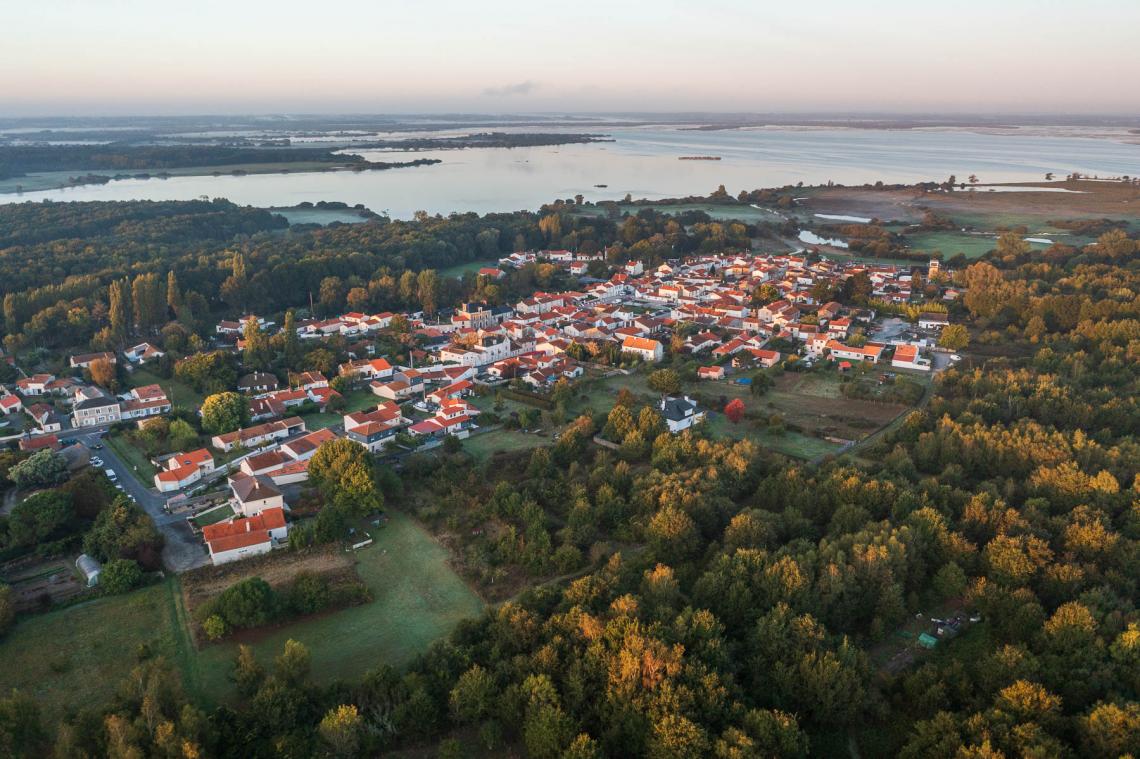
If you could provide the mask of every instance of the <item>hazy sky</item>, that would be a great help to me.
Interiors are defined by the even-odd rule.
[[[691,1],[543,0],[335,0],[327,3],[290,0],[13,0],[0,7],[0,115],[309,112],[503,112],[593,110],[837,111],[844,110],[1140,113],[1140,0],[959,0],[950,4],[907,0]]]

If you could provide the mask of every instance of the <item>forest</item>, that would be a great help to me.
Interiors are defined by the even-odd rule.
[[[437,276],[437,270],[473,261],[493,262],[514,250],[560,248],[592,253],[604,250],[611,264],[635,258],[653,263],[678,254],[740,248],[753,237],[773,234],[766,226],[713,221],[700,211],[678,219],[649,210],[619,220],[575,215],[576,201],[558,201],[537,213],[420,215],[406,222],[381,218],[363,223],[291,228],[282,217],[222,200],[12,204],[0,206],[0,275],[7,350],[48,349],[106,343],[95,339],[111,323],[111,285],[125,278],[135,300],[129,326],[117,336],[153,337],[169,319],[137,302],[146,293],[151,305],[167,302],[183,331],[206,337],[217,318],[236,318],[251,311],[270,316],[294,308],[319,316],[344,310],[424,310],[430,315],[471,297],[498,305],[556,285],[565,275],[553,265],[541,263],[510,272],[507,278],[494,283],[468,274],[463,279]],[[177,282],[176,305],[168,293],[171,276]]]
[[[466,622],[407,669],[398,671],[380,661],[360,680],[325,686],[312,682],[305,647],[291,642],[272,663],[243,650],[233,665],[242,701],[205,712],[183,694],[174,664],[141,652],[137,668],[109,705],[72,714],[60,725],[45,725],[28,693],[0,699],[0,746],[13,756],[372,756],[395,750],[452,756],[517,754],[548,759],[613,756],[745,758],[777,756],[958,757],[1114,757],[1140,754],[1140,612],[1137,608],[1140,547],[1140,258],[1137,241],[1112,228],[1082,249],[1057,244],[1040,255],[1015,237],[956,275],[966,294],[954,314],[968,325],[977,359],[938,375],[932,399],[861,453],[812,466],[783,459],[749,441],[713,440],[700,431],[666,434],[656,410],[619,399],[611,412],[581,418],[553,445],[527,453],[500,453],[482,464],[455,447],[410,459],[399,474],[379,465],[373,479],[384,502],[467,537],[452,549],[476,554],[493,575],[530,577],[532,588]],[[674,241],[689,249],[732,244],[757,230],[696,220],[688,229],[650,212],[618,221],[579,218],[547,206],[541,214],[465,215],[288,232],[267,215],[217,202],[198,206],[82,207],[73,225],[96,230],[86,242],[36,239],[36,214],[57,212],[50,206],[16,207],[2,266],[26,288],[5,301],[5,319],[30,341],[52,339],[37,322],[54,319],[86,329],[155,329],[170,313],[137,320],[123,316],[133,299],[143,316],[167,302],[173,312],[284,308],[313,287],[329,312],[357,299],[371,307],[439,307],[473,281],[443,285],[429,268],[525,246],[594,245],[653,260]],[[896,667],[899,639],[916,620],[957,611],[973,620],[958,635]],[[203,230],[194,242],[156,241],[137,215]],[[55,285],[38,262],[58,248],[86,273]],[[555,274],[532,267],[501,287],[530,287]],[[597,432],[622,443],[615,452],[591,444]]]

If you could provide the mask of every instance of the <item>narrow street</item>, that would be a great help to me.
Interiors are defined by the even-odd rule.
[[[171,515],[164,510],[166,498],[143,484],[130,466],[121,460],[110,447],[100,443],[101,431],[70,430],[70,437],[86,447],[91,455],[99,457],[104,463],[102,469],[112,469],[117,475],[117,482],[150,516],[164,537],[163,562],[166,569],[173,572],[182,572],[207,564],[209,557],[202,543],[193,533],[184,515]],[[92,449],[92,445],[103,445],[98,449]]]

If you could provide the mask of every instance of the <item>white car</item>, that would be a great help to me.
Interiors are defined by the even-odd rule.
[[[957,362],[961,360],[961,356],[957,354],[952,354],[949,359],[953,362]]]

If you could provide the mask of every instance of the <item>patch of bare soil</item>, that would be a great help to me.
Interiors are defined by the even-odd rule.
[[[951,216],[956,212],[1039,217],[1043,221],[1053,218],[1071,218],[1075,216],[1101,217],[1140,216],[1140,186],[1121,182],[1078,180],[1060,182],[1024,183],[1013,185],[1027,188],[1027,192],[987,192],[980,188],[974,192],[958,191],[951,193],[929,193],[924,196],[924,202],[939,213]],[[1031,188],[1062,188],[1073,192],[1034,192]]]
[[[182,592],[185,606],[192,619],[197,607],[218,595],[227,588],[245,579],[259,577],[275,588],[286,586],[302,572],[328,577],[331,581],[342,576],[355,575],[355,556],[332,545],[300,552],[282,550],[245,560],[217,566],[207,566],[181,574]]]
[[[54,604],[70,600],[88,591],[87,587],[79,580],[75,569],[68,561],[61,559],[41,559],[37,557],[28,557],[8,563],[0,571],[0,578],[11,587],[14,593],[17,610],[21,612],[47,608]]]
[[[926,192],[916,189],[880,189],[856,187],[819,188],[799,204],[812,212],[863,216],[887,221],[920,222],[927,208],[945,216],[953,217],[955,213],[983,214],[998,216],[1023,216],[1045,221],[1054,218],[1090,217],[1099,218],[1140,217],[1140,185],[1111,181],[1078,180],[1070,181],[1012,183],[1001,187],[1025,187],[1025,192],[1007,191],[987,192],[984,185],[973,191],[959,189],[952,192]],[[1072,192],[1049,192],[1033,191],[1041,188],[1064,189]]]

